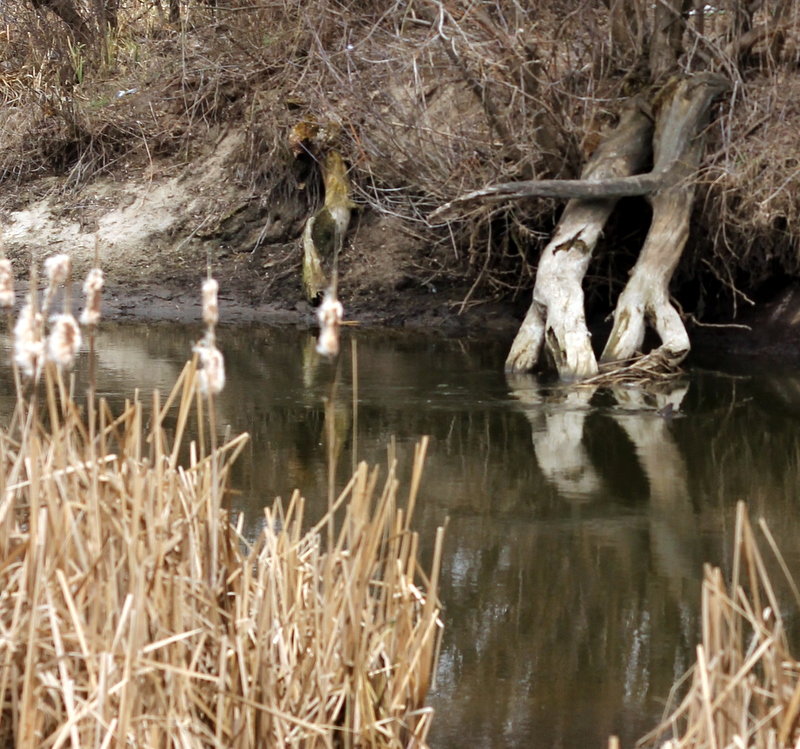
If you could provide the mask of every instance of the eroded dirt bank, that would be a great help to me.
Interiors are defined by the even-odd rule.
[[[314,325],[316,313],[302,295],[300,236],[278,244],[259,242],[276,217],[256,208],[257,201],[232,178],[233,165],[244,135],[236,130],[221,133],[202,156],[185,165],[167,163],[96,180],[79,190],[62,195],[54,178],[44,179],[23,194],[5,197],[5,249],[21,276],[31,264],[59,251],[71,253],[77,282],[94,262],[95,252],[108,280],[104,306],[107,315],[116,319],[199,320],[199,285],[209,263],[220,283],[223,321],[230,323],[259,322]],[[439,328],[450,333],[495,331],[511,337],[517,323],[514,303],[461,306],[470,287],[456,282],[445,286],[427,280],[417,264],[421,242],[408,234],[399,221],[365,212],[358,213],[343,250],[340,288],[348,319],[362,323]]]
[[[321,204],[323,183],[314,164],[334,149],[346,165],[355,208],[340,259],[340,293],[349,318],[368,324],[420,325],[457,335],[489,332],[511,338],[528,306],[542,253],[563,210],[563,200],[531,199],[474,205],[443,221],[435,210],[458,196],[494,183],[574,179],[644,86],[640,61],[657,26],[656,4],[640,3],[642,13],[621,15],[606,3],[588,4],[578,13],[559,0],[447,11],[442,4],[366,3],[347,9],[323,0],[292,6],[187,3],[164,6],[133,2],[120,9],[118,28],[108,31],[89,4],[77,3],[89,26],[74,27],[51,9],[14,0],[5,10],[6,36],[0,35],[0,217],[6,249],[22,279],[31,260],[65,250],[74,256],[77,283],[97,252],[108,279],[105,312],[115,317],[197,320],[198,286],[209,262],[221,285],[223,320],[314,324],[314,308],[304,300],[301,278],[303,225]],[[800,194],[797,190],[800,6],[789,2],[783,24],[776,24],[767,4],[754,3],[747,12],[754,34],[743,34],[736,5],[718,4],[684,16],[678,34],[690,42],[678,63],[683,76],[711,66],[735,74],[734,92],[714,102],[687,245],[671,284],[685,322],[744,322],[733,313],[770,278],[800,276]],[[630,198],[610,217],[583,285],[588,321],[607,318],[640,251],[652,213],[643,199]],[[712,51],[710,61],[694,54],[698,38]],[[783,317],[772,339],[786,340]],[[726,338],[750,334],[733,327]],[[88,39],[77,48],[72,33]]]
[[[315,308],[304,299],[301,284],[300,221],[290,242],[258,244],[267,224],[276,217],[254,207],[258,202],[230,176],[244,135],[233,130],[219,135],[202,156],[187,165],[165,162],[148,170],[132,170],[96,180],[76,192],[61,193],[53,176],[28,186],[24,193],[7,193],[4,199],[5,248],[23,278],[32,260],[40,261],[52,253],[69,252],[75,262],[76,287],[97,254],[107,277],[104,311],[109,319],[198,321],[200,317],[199,285],[209,263],[220,282],[223,323],[261,323],[315,326]],[[367,325],[386,325],[437,330],[447,335],[494,335],[510,343],[529,299],[529,291],[512,300],[470,303],[470,282],[430,280],[418,261],[425,252],[424,242],[410,234],[401,221],[367,211],[358,211],[343,251],[341,291],[349,320]],[[737,316],[734,328],[691,327],[695,348],[800,364],[800,292],[798,285],[787,280]],[[27,284],[22,279],[18,293],[23,294]]]

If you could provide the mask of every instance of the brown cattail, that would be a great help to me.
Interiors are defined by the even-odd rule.
[[[320,333],[316,349],[319,354],[329,357],[336,357],[339,352],[339,335],[341,322],[343,318],[343,306],[330,290],[327,290],[317,313],[320,324]]]
[[[101,310],[102,291],[104,284],[104,278],[103,271],[99,268],[95,267],[90,270],[83,284],[83,291],[86,298],[86,304],[80,316],[80,321],[83,325],[90,326],[95,326],[100,322]]]
[[[14,286],[14,279],[12,266],[10,261],[6,258],[0,258],[0,308],[9,308],[13,307],[15,301]]]
[[[203,320],[208,327],[215,327],[219,319],[218,294],[218,282],[212,278],[208,278],[203,282],[202,289],[202,308]]]
[[[42,315],[35,311],[29,297],[28,303],[21,310],[14,329],[14,360],[22,373],[29,377],[38,376],[39,370],[44,352],[44,342],[41,335],[42,329]]]
[[[60,368],[70,368],[73,364],[81,345],[82,341],[80,330],[76,320],[71,313],[63,313],[53,316],[50,320],[50,332],[47,342],[47,354],[48,360],[53,362]]]

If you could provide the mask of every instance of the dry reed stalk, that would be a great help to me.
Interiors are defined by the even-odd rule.
[[[800,741],[800,662],[790,654],[783,618],[776,594],[743,504],[737,506],[735,545],[731,586],[727,588],[720,569],[706,566],[702,598],[702,644],[697,646],[697,663],[687,675],[690,679],[688,690],[679,705],[658,727],[639,742],[640,746],[656,745],[666,734],[674,736],[661,746],[672,749],[746,747],[795,747]],[[767,540],[799,603],[796,587],[766,525],[760,521]],[[672,691],[682,688],[686,676]]]
[[[308,531],[301,495],[266,509],[264,529],[250,545],[217,502],[207,498],[225,496],[231,465],[248,441],[244,434],[208,453],[190,444],[188,465],[180,465],[181,441],[191,432],[198,375],[196,360],[189,362],[165,402],[155,395],[149,417],[137,397],[115,419],[104,401],[97,402],[96,426],[87,428],[54,366],[43,370],[49,424],[22,417],[18,434],[0,434],[0,746],[115,746],[254,747],[425,746],[432,713],[425,706],[441,631],[436,591],[443,533],[437,535],[433,569],[425,573],[417,559],[418,539],[398,501],[398,482],[392,467],[381,491],[376,472],[361,464],[326,516]],[[169,409],[178,411],[173,444],[162,425]],[[219,569],[210,570],[207,555],[214,542]],[[331,546],[325,541],[328,524],[336,528]],[[413,476],[419,475],[424,450],[419,450]]]

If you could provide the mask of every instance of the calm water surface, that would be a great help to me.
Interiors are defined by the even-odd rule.
[[[766,517],[793,570],[800,564],[800,526],[796,488],[800,483],[800,372],[722,372],[695,367],[687,377],[662,393],[546,389],[530,376],[506,377],[501,370],[508,342],[455,340],[348,329],[338,367],[317,360],[310,333],[291,329],[223,329],[220,336],[229,382],[220,399],[221,420],[235,432],[249,431],[253,439],[236,472],[241,508],[256,529],[266,502],[299,486],[317,514],[323,512],[327,487],[326,426],[331,424],[338,438],[337,467],[340,484],[348,478],[355,457],[385,465],[389,443],[407,468],[420,435],[432,436],[417,520],[429,556],[436,527],[450,517],[441,587],[446,631],[432,703],[436,710],[432,739],[434,747],[602,747],[613,732],[628,746],[656,723],[673,682],[691,663],[696,642],[703,562],[728,566],[735,501],[747,499],[754,515]],[[105,327],[99,346],[99,387],[111,396],[172,386],[199,331],[173,325]],[[357,351],[357,393],[353,386],[353,342]]]

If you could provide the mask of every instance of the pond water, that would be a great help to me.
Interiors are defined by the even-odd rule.
[[[436,685],[430,700],[436,711],[431,738],[434,747],[603,747],[612,733],[629,746],[658,721],[672,683],[691,664],[697,639],[701,579],[705,561],[728,568],[736,500],[747,499],[753,516],[765,516],[792,570],[800,564],[800,372],[719,371],[698,365],[661,393],[544,389],[534,377],[503,375],[507,341],[451,339],[347,328],[340,360],[335,367],[316,358],[312,335],[304,330],[249,327],[221,330],[219,343],[226,356],[228,383],[219,403],[222,424],[253,435],[234,477],[248,522],[256,529],[267,501],[301,487],[314,512],[322,513],[327,497],[328,461],[324,435],[330,424],[338,437],[336,465],[340,485],[349,477],[355,457],[385,466],[389,444],[407,470],[420,435],[432,437],[416,517],[426,555],[430,555],[436,528],[449,517],[441,590],[446,627]],[[172,385],[199,330],[153,324],[105,327],[98,343],[99,389],[113,397]]]

